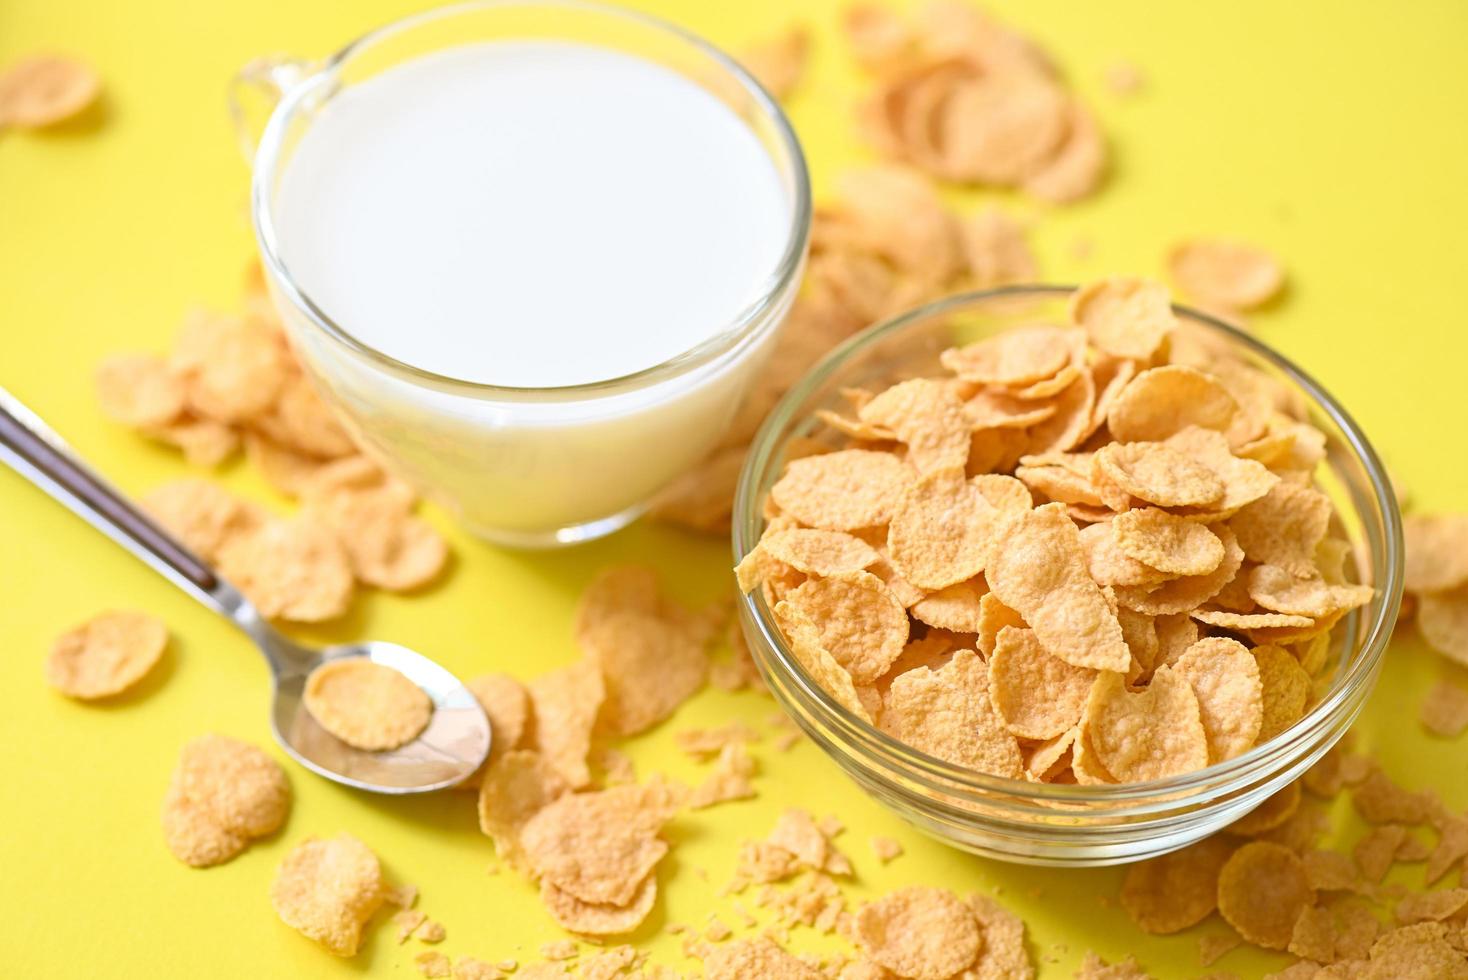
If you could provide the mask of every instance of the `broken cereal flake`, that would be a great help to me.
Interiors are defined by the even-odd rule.
[[[1442,655],[1457,663],[1468,665],[1468,587],[1460,587],[1450,592],[1426,594],[1419,596],[1416,620],[1419,632],[1428,645]]]
[[[972,650],[960,650],[940,669],[916,668],[895,679],[884,702],[879,727],[902,742],[949,762],[994,775],[1021,779],[1022,759],[1016,738],[1004,728],[988,697],[989,681],[987,665]]]
[[[53,644],[45,663],[46,680],[63,694],[82,700],[95,700],[119,694],[140,682],[159,662],[168,644],[168,630],[162,621],[151,615],[134,611],[107,611],[60,635]]]
[[[1115,356],[1139,360],[1148,360],[1177,324],[1166,287],[1152,281],[1127,278],[1114,278],[1095,282],[1077,291],[1070,300],[1070,316],[1073,323],[1086,330],[1093,344],[1102,351]],[[1132,436],[1116,434],[1121,441],[1135,441]]]
[[[540,955],[550,961],[562,961],[572,959],[578,956],[580,952],[580,946],[572,939],[563,939],[542,944],[540,948]]]
[[[1198,947],[1200,964],[1205,967],[1211,966],[1226,954],[1241,945],[1242,940],[1235,934],[1209,933],[1198,938]]]
[[[435,951],[425,951],[417,954],[414,958],[415,965],[421,976],[428,978],[444,978],[452,976],[452,964],[449,958],[442,953]]]
[[[1149,685],[1137,693],[1126,690],[1122,674],[1106,671],[1099,674],[1091,690],[1083,721],[1084,729],[1106,771],[1122,782],[1144,781],[1201,769],[1208,764],[1208,743],[1196,697],[1187,679],[1172,667],[1157,668]]]
[[[760,741],[760,735],[758,731],[742,721],[736,721],[717,728],[703,729],[686,729],[674,733],[674,741],[681,750],[700,761],[707,761],[720,755],[727,746],[738,743],[746,744]]]
[[[638,786],[620,786],[601,791],[563,795],[531,816],[520,831],[520,842],[529,865],[538,877],[581,902],[625,906],[633,901],[639,886],[668,851],[668,845],[657,836],[669,813],[651,801],[647,791]]]
[[[1216,836],[1207,838],[1179,850],[1129,866],[1120,894],[1120,903],[1140,929],[1151,934],[1170,934],[1192,926],[1207,917],[1217,906],[1219,872],[1233,852],[1234,845],[1225,838]]]
[[[453,975],[456,980],[501,980],[503,974],[495,965],[472,957],[461,957],[453,965]]]
[[[767,938],[749,940],[737,940],[711,948],[703,958],[706,980],[749,980],[757,977],[763,980],[821,980],[822,973],[782,950]]]
[[[863,720],[871,723],[873,716],[851,676],[821,644],[819,629],[803,611],[782,600],[775,607],[776,618],[789,641],[791,652],[804,670],[844,708]],[[880,694],[878,696],[873,708],[880,708]]]
[[[621,905],[587,902],[560,888],[549,880],[541,880],[540,899],[551,915],[561,926],[580,935],[593,936],[619,935],[631,932],[644,922],[655,904],[657,893],[656,874],[649,873],[641,882],[634,882],[632,892],[626,903]]]
[[[202,479],[184,479],[161,485],[141,499],[143,509],[191,550],[207,561],[217,561],[220,552],[231,539],[248,534],[262,525],[268,517],[262,509],[238,498],[217,484]]]
[[[516,679],[506,674],[487,674],[468,680],[466,684],[484,711],[491,727],[491,747],[485,763],[464,785],[477,787],[485,767],[511,750],[519,748],[531,721],[529,695],[524,685]]]
[[[440,942],[446,937],[446,928],[440,923],[433,920],[427,920],[419,927],[415,935],[423,943],[432,944]]]
[[[572,789],[589,785],[590,773],[587,763],[593,728],[605,694],[602,672],[593,662],[582,661],[542,674],[527,683],[535,720],[531,744],[560,774]]]
[[[1405,588],[1414,593],[1446,592],[1468,583],[1468,514],[1410,514],[1403,519],[1405,547]]]
[[[433,712],[433,704],[426,693],[399,671],[363,657],[344,657],[325,662],[312,671],[305,684],[303,702],[310,715],[326,730],[349,745],[369,751],[384,751],[397,748],[415,739],[427,726]]]
[[[570,787],[553,764],[538,752],[515,750],[506,753],[488,766],[482,778],[478,803],[478,811],[481,830],[494,841],[496,850],[500,858],[518,867],[524,863],[519,841],[521,828],[534,814],[569,791]]]
[[[776,36],[748,45],[738,59],[741,63],[775,99],[784,99],[796,88],[806,69],[810,45],[810,34],[804,27],[791,27]]]
[[[1373,769],[1352,793],[1352,801],[1357,811],[1367,822],[1375,824],[1393,823],[1416,825],[1426,822],[1431,811],[1431,799],[1427,793],[1407,791],[1378,769]]]
[[[870,684],[885,673],[904,649],[910,628],[906,610],[880,579],[866,572],[854,572],[828,578],[808,580],[790,591],[784,604],[794,608],[819,627],[819,644],[849,673],[856,684]]]
[[[1025,925],[1023,920],[988,896],[973,893],[968,900],[968,904],[976,919],[983,935],[983,942],[977,959],[968,971],[977,980],[1033,980],[1036,973],[1025,944]]]
[[[916,980],[943,980],[970,966],[978,955],[984,939],[971,908],[945,889],[911,885],[864,906],[858,911],[855,923],[856,937],[865,954],[895,973]]]
[[[171,371],[163,358],[150,354],[120,354],[110,356],[99,365],[94,378],[102,412],[116,422],[136,428],[161,426],[175,421],[185,412],[186,392],[183,382]]]
[[[1218,908],[1223,917],[1248,941],[1269,949],[1285,949],[1291,939],[1294,922],[1306,908],[1313,904],[1315,896],[1309,885],[1304,865],[1297,854],[1278,844],[1260,841],[1244,845],[1231,856],[1220,872],[1218,886]]]
[[[1262,743],[1278,735],[1300,719],[1310,698],[1312,686],[1310,677],[1293,654],[1281,647],[1273,645],[1261,645],[1254,648],[1252,652],[1257,664],[1262,696],[1262,712],[1257,742]]]
[[[871,838],[871,846],[875,855],[882,864],[887,864],[903,854],[904,850],[900,842],[892,838],[879,836]]]
[[[879,561],[880,555],[871,545],[859,538],[843,532],[806,528],[792,528],[765,534],[758,545],[765,553],[792,568],[807,575],[822,577],[862,571]]]
[[[1435,735],[1446,738],[1455,738],[1468,729],[1468,690],[1451,681],[1438,680],[1421,703],[1419,718],[1424,727]]]
[[[380,866],[376,857],[364,844],[350,835],[343,834],[331,839],[306,838],[289,852],[278,870],[271,892],[272,905],[283,921],[339,956],[353,956],[360,945],[363,926],[382,902],[382,882]]]
[[[708,659],[704,648],[707,635],[678,622],[631,609],[606,616],[585,638],[584,653],[601,670],[605,693],[597,723],[607,732],[624,736],[640,733],[671,716],[675,710],[704,684],[708,673]]]
[[[960,224],[960,240],[969,271],[977,288],[989,288],[1003,284],[1031,282],[1037,278],[1037,261],[1027,242],[1023,226],[995,206],[981,210]]]
[[[753,798],[756,794],[751,780],[756,768],[755,760],[749,755],[742,742],[731,742],[723,747],[712,769],[704,781],[689,793],[687,803],[690,809],[701,809],[720,803],[736,800]]]
[[[1175,246],[1169,251],[1166,262],[1170,278],[1183,294],[1207,307],[1231,311],[1249,311],[1266,304],[1282,290],[1284,283],[1283,268],[1275,257],[1262,249],[1241,243],[1217,239],[1195,239]]]
[[[1142,69],[1133,62],[1123,60],[1114,62],[1105,69],[1103,79],[1106,86],[1112,93],[1120,97],[1132,97],[1141,92],[1146,86],[1146,76]]]
[[[1140,967],[1133,956],[1129,955],[1124,959],[1114,964],[1109,964],[1093,951],[1088,951],[1082,964],[1075,976],[1075,980],[1152,980],[1152,976]]]
[[[955,467],[962,468],[967,461],[971,439],[971,427],[962,401],[951,385],[939,380],[918,378],[898,383],[880,393],[858,409],[858,417],[862,422],[888,431],[906,447],[905,460],[922,473]]]
[[[209,867],[229,860],[244,849],[251,839],[267,836],[282,827],[290,807],[290,789],[284,772],[276,761],[255,746],[220,735],[205,735],[187,742],[173,775],[163,808],[163,831],[168,848],[178,859],[194,867]]]
[[[994,651],[989,660],[989,696],[992,704],[1006,728],[1015,735],[1031,739],[1049,739],[1067,732],[1080,721],[1096,672],[1092,669],[1074,666],[1046,652],[1031,630],[1006,627],[998,635]]]
[[[263,616],[301,622],[320,622],[345,614],[354,592],[354,576],[346,553],[335,534],[322,525],[303,516],[287,520],[269,520],[250,532],[228,537],[217,555],[221,573],[245,594]]]
[[[1283,788],[1272,794],[1255,808],[1226,827],[1225,831],[1236,836],[1255,837],[1263,835],[1286,823],[1298,810],[1302,799],[1301,784],[1297,781],[1286,784]]]
[[[397,929],[396,937],[398,944],[405,944],[428,920],[424,913],[416,909],[404,908],[394,914],[391,921]]]
[[[788,852],[794,857],[797,865],[812,869],[819,869],[825,867],[830,851],[830,845],[825,835],[809,812],[794,806],[784,810],[766,840],[768,844]]]
[[[1061,505],[1049,504],[1028,512],[1008,514],[994,533],[1005,545],[990,557],[985,577],[994,595],[1023,618],[1047,652],[1072,665],[1110,671],[1125,671],[1132,660],[1114,612],[1088,573],[1078,531]]]

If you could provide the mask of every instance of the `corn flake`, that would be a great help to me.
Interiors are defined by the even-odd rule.
[[[989,660],[989,693],[993,706],[1006,728],[1016,736],[1032,739],[1048,739],[1064,734],[1080,721],[1096,672],[1090,668],[1076,667],[1046,652],[1032,631],[1007,627],[999,633],[994,651]]]
[[[369,751],[384,751],[397,748],[415,739],[429,723],[433,710],[433,703],[425,692],[397,670],[362,657],[345,657],[326,661],[311,672],[304,686],[303,703],[314,719],[326,730],[349,745]]]
[[[1200,769],[1208,764],[1209,748],[1198,702],[1187,679],[1173,667],[1157,668],[1148,686],[1137,692],[1127,691],[1122,674],[1106,671],[1099,674],[1090,693],[1082,723],[1104,770],[1123,782],[1145,781]]]
[[[916,668],[895,678],[884,701],[879,728],[919,750],[950,762],[993,775],[1021,778],[1022,760],[1017,741],[1005,728],[990,703],[988,667],[972,650],[959,650],[940,669]]]
[[[1138,508],[1121,513],[1110,525],[1121,551],[1130,557],[1150,567],[1173,576],[1199,576],[1211,573],[1222,563],[1225,553],[1223,542],[1207,526],[1190,521],[1156,508]]]
[[[527,684],[535,720],[531,746],[544,756],[572,788],[578,789],[590,784],[590,773],[587,763],[593,729],[606,693],[602,673],[595,663],[582,661],[539,675]]]
[[[807,525],[828,530],[847,531],[887,524],[908,485],[917,476],[913,469],[889,453],[860,450],[844,450],[790,461],[780,480],[770,489],[771,498],[781,509]]]
[[[168,628],[156,617],[136,611],[108,611],[100,614],[60,636],[53,645],[45,663],[46,678],[51,685],[68,696],[83,700],[94,700],[117,695],[139,683],[159,662],[168,644]]]
[[[1177,324],[1166,288],[1157,283],[1138,279],[1114,278],[1093,283],[1073,294],[1070,303],[1070,321],[1086,330],[1093,344],[1103,352],[1119,357],[1144,361],[1150,358]],[[1118,439],[1133,441],[1133,437],[1117,434]]]
[[[1169,275],[1181,291],[1206,306],[1226,310],[1251,310],[1263,305],[1276,296],[1283,287],[1284,273],[1278,261],[1262,249],[1240,243],[1214,239],[1196,239],[1175,246],[1166,257]]]
[[[274,760],[253,745],[219,735],[206,735],[186,743],[165,799],[163,814],[164,839],[172,854],[193,867],[207,867],[226,862],[245,849],[251,839],[270,835],[284,823],[290,804],[290,790],[283,770]]]
[[[920,588],[936,590],[965,581],[982,571],[988,556],[996,510],[978,487],[968,482],[962,468],[954,467],[929,472],[911,485],[896,506],[888,536],[891,560],[907,581]]]
[[[59,55],[40,54],[27,57],[9,66],[0,76],[0,127],[13,126],[24,129],[44,128],[75,117],[95,103],[101,92],[101,81],[94,70],[78,60]]]
[[[1215,835],[1168,854],[1132,865],[1127,870],[1120,894],[1120,903],[1138,927],[1151,934],[1170,934],[1192,926],[1207,917],[1217,906],[1219,873],[1233,852],[1233,845],[1224,838]]]
[[[348,556],[336,535],[319,523],[303,516],[284,520],[268,520],[251,531],[228,537],[220,548],[218,560],[221,573],[245,594],[263,616],[301,622],[318,622],[333,619],[347,612],[354,590],[354,577]]]
[[[866,572],[857,572],[819,579],[811,579],[792,590],[786,600],[788,605],[797,609],[818,626],[820,643],[850,675],[856,684],[870,684],[885,673],[903,650],[909,635],[909,623],[906,610],[879,578]]]
[[[1405,517],[1403,523],[1405,546],[1405,586],[1408,591],[1416,593],[1446,592],[1468,583],[1468,514],[1413,514]]]
[[[1298,855],[1286,847],[1271,842],[1257,841],[1243,846],[1230,857],[1221,870],[1218,883],[1218,907],[1221,914],[1247,941],[1271,949],[1285,949],[1292,938],[1294,924],[1304,910],[1314,904],[1315,895],[1309,885],[1304,865]]]
[[[898,975],[916,980],[943,980],[970,966],[977,957],[982,946],[983,938],[971,908],[946,889],[911,885],[862,907],[856,916],[855,929],[857,940],[868,956]]]
[[[1201,720],[1207,737],[1209,763],[1219,762],[1238,756],[1256,743],[1262,722],[1263,705],[1261,680],[1256,659],[1242,644],[1228,638],[1211,637],[1200,640],[1179,658],[1174,668],[1192,687],[1198,702]]]
[[[1079,533],[1062,508],[1048,504],[1030,512],[1007,514],[994,535],[1006,544],[991,557],[986,577],[992,593],[1024,619],[1046,651],[1074,666],[1125,672],[1131,659],[1114,612],[1087,571]]]
[[[383,882],[378,859],[362,842],[347,834],[324,840],[308,837],[289,852],[278,870],[271,892],[271,903],[283,921],[337,955],[347,957],[354,955],[360,946],[363,927],[383,901]]]

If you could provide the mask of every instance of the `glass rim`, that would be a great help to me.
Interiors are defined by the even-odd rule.
[[[808,167],[798,137],[780,105],[748,71],[723,50],[693,32],[655,16],[590,0],[466,0],[395,19],[357,37],[309,68],[305,76],[282,93],[265,126],[252,163],[250,202],[255,235],[265,266],[289,300],[317,328],[372,363],[415,384],[473,397],[545,395],[564,396],[596,396],[650,385],[704,366],[733,350],[760,330],[800,271],[808,243],[813,208]],[[685,44],[711,59],[750,97],[760,117],[773,126],[779,145],[788,157],[793,194],[785,247],[772,272],[760,284],[757,297],[743,308],[719,332],[657,364],[615,377],[568,385],[520,386],[476,382],[424,369],[383,352],[333,320],[290,273],[279,251],[276,227],[270,208],[271,193],[287,126],[298,115],[308,97],[334,80],[342,67],[359,52],[404,31],[438,20],[484,11],[545,8],[610,17],[644,26]]]
[[[1385,555],[1373,555],[1373,584],[1383,601],[1355,645],[1355,658],[1323,697],[1288,730],[1236,757],[1185,774],[1137,783],[1093,785],[1038,783],[985,774],[932,756],[891,737],[842,706],[804,670],[785,642],[760,589],[737,597],[741,615],[756,626],[781,669],[833,725],[834,732],[847,746],[874,754],[884,765],[903,768],[902,778],[918,777],[928,788],[950,795],[978,794],[970,799],[994,805],[991,793],[1011,798],[1016,805],[1034,804],[1032,812],[1054,815],[1058,812],[1045,804],[1135,803],[1138,807],[1106,811],[1116,817],[1143,816],[1152,811],[1170,811],[1190,796],[1209,799],[1229,793],[1240,779],[1265,776],[1335,719],[1362,685],[1369,683],[1379,667],[1394,626],[1402,595],[1403,547],[1400,513],[1383,463],[1354,419],[1330,393],[1289,359],[1256,338],[1198,309],[1174,303],[1173,310],[1247,349],[1287,375],[1339,429],[1370,480],[1374,501],[1382,515]],[[777,438],[808,398],[854,355],[917,321],[1001,297],[1056,297],[1074,292],[1076,285],[1019,284],[952,294],[869,327],[832,350],[778,401],[756,435],[738,481],[733,511],[731,542],[736,565],[756,543],[755,527],[762,522],[757,486],[779,449]]]

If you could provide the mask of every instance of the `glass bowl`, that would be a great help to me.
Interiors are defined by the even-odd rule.
[[[1317,679],[1315,704],[1296,725],[1239,757],[1184,775],[1144,783],[1100,786],[1034,783],[981,774],[936,758],[893,739],[840,706],[795,660],[759,588],[739,600],[738,615],[752,655],[774,697],[810,737],[873,797],[924,833],[966,851],[1007,861],[1052,866],[1098,866],[1139,860],[1177,849],[1226,827],[1302,774],[1346,733],[1373,688],[1400,604],[1403,560],[1399,513],[1385,470],[1362,432],[1338,402],[1305,373],[1261,342],[1205,314],[1179,306],[1176,341],[1230,354],[1256,366],[1285,385],[1294,411],[1326,434],[1326,457],[1317,469],[1317,484],[1336,502],[1336,533],[1354,544],[1355,579],[1376,586],[1372,601],[1341,620],[1330,635],[1332,655]],[[732,542],[736,562],[755,546],[763,529],[762,502],[783,468],[785,448],[793,438],[830,438],[813,414],[821,408],[842,409],[841,387],[878,385],[937,372],[939,352],[1026,322],[1066,322],[1066,305],[1072,286],[1020,286],[956,295],[872,327],[832,352],[781,400],[756,438],[741,476],[735,503]]]

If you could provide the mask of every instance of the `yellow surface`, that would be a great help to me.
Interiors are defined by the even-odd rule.
[[[1349,407],[1423,507],[1467,508],[1464,283],[1468,262],[1468,137],[1461,97],[1468,89],[1468,6],[1449,0],[1409,4],[1013,0],[993,5],[1049,45],[1099,111],[1116,145],[1115,180],[1095,201],[1053,214],[1027,205],[1046,274],[1059,281],[1110,272],[1156,272],[1163,248],[1181,234],[1226,233],[1270,246],[1288,259],[1291,290],[1280,308],[1258,318],[1259,334],[1305,365]],[[19,977],[177,977],[411,976],[416,944],[401,948],[379,927],[356,960],[338,962],[278,922],[265,897],[277,861],[299,837],[350,830],[375,847],[393,876],[421,886],[424,909],[448,926],[447,953],[534,961],[539,944],[560,937],[527,884],[511,874],[485,875],[493,849],[477,832],[467,795],[394,800],[351,792],[288,765],[297,800],[286,830],[226,866],[200,873],[176,863],[163,848],[156,814],[181,741],[212,729],[268,745],[266,671],[243,638],[7,471],[0,471],[0,649],[12,675],[0,714],[0,975]],[[420,6],[417,0],[257,0],[247,3],[3,0],[0,4],[0,64],[39,47],[73,50],[100,67],[108,92],[101,117],[48,135],[0,134],[0,382],[43,414],[106,474],[134,493],[186,472],[177,458],[102,420],[93,403],[90,367],[106,350],[164,348],[190,303],[232,304],[251,241],[244,215],[246,176],[224,111],[223,88],[234,67],[263,52],[323,54],[364,29]],[[1142,938],[1110,902],[1121,872],[1040,872],[967,857],[920,838],[866,799],[809,744],[782,755],[765,741],[760,799],[679,819],[661,905],[638,940],[666,962],[693,970],[657,926],[731,908],[715,894],[732,869],[736,840],[764,831],[786,804],[839,813],[851,828],[842,840],[860,872],[854,896],[918,881],[1002,891],[1026,918],[1043,977],[1066,977],[1087,947],[1115,957],[1132,950],[1161,977],[1196,975],[1196,930],[1165,940]],[[575,595],[598,566],[629,558],[653,561],[687,600],[709,599],[725,587],[726,546],[641,525],[597,545],[559,554],[513,554],[456,536],[457,563],[446,582],[421,599],[369,596],[333,635],[401,639],[465,676],[496,667],[527,676],[574,657],[566,623]],[[137,606],[164,615],[178,637],[165,667],[136,695],[106,707],[76,705],[43,684],[40,663],[56,632],[104,607]],[[1365,739],[1404,780],[1437,785],[1457,807],[1468,804],[1461,745],[1427,739],[1411,718],[1439,666],[1411,638],[1397,644],[1364,726]],[[822,30],[810,79],[791,109],[821,189],[840,167],[861,159],[848,111],[860,83],[830,32],[836,4],[821,0],[800,15]],[[761,697],[708,692],[631,748],[642,770],[695,776],[670,746],[673,729],[742,717],[761,724],[774,707]],[[664,1],[647,5],[730,47],[787,22],[790,4],[772,0],[725,4]],[[1137,62],[1149,77],[1146,94],[1120,101],[1099,80],[1116,59]],[[867,846],[874,833],[900,837],[908,854],[881,868]],[[1282,959],[1237,951],[1216,967],[1254,976]],[[281,505],[242,464],[222,474],[231,486]]]

